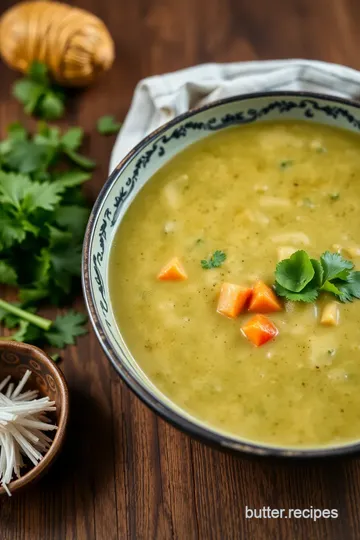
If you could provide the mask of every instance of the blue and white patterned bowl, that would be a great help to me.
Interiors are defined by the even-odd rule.
[[[129,206],[146,182],[150,180],[154,173],[175,155],[193,143],[202,139],[215,132],[237,125],[278,120],[301,120],[340,127],[350,131],[360,131],[360,105],[343,99],[309,93],[287,92],[273,92],[240,96],[220,101],[179,116],[148,136],[127,155],[112,173],[102,189],[91,213],[85,237],[83,256],[83,288],[90,317],[100,343],[118,373],[139,398],[160,415],[177,427],[197,438],[226,449],[260,455],[299,457],[310,457],[345,454],[360,451],[360,443],[349,444],[335,447],[300,449],[290,449],[252,443],[211,428],[190,415],[174,404],[156,388],[142,371],[128,349],[114,319],[109,290],[108,272],[110,250],[115,233]]]

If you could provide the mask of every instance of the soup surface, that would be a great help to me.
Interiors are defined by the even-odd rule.
[[[232,321],[216,312],[219,290],[224,281],[251,287],[258,278],[272,286],[280,248],[303,249],[317,259],[325,251],[350,253],[356,267],[360,267],[360,167],[359,136],[333,128],[297,122],[284,122],[232,128],[211,136],[185,150],[158,172],[136,197],[117,232],[112,249],[109,274],[112,303],[119,327],[129,348],[143,370],[158,388],[179,406],[203,422],[228,433],[256,442],[285,446],[318,446],[343,443],[360,438],[360,300],[339,305],[340,319],[338,326],[323,326],[320,322],[321,311],[330,298],[324,293],[316,303],[285,302],[283,310],[268,315],[279,330],[278,337],[257,348],[240,333],[240,326],[253,315],[245,312]],[[156,280],[160,268],[174,256],[179,257],[189,277],[186,281],[168,282]],[[227,258],[219,268],[205,269],[200,264],[216,250],[222,250]]]

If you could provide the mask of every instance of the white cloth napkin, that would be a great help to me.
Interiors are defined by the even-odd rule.
[[[317,61],[297,60],[290,60],[247,62],[223,64],[205,64],[158,76],[149,77],[139,82],[136,87],[130,109],[114,146],[110,162],[110,173],[119,162],[143,137],[169,120],[190,109],[219,99],[249,92],[285,90],[315,91],[343,97],[360,98],[360,72],[344,66]]]

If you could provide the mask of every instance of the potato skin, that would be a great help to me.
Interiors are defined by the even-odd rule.
[[[33,61],[38,61],[47,65],[54,80],[64,86],[84,86],[94,81],[100,73],[110,68],[114,60],[114,43],[104,23],[96,16],[84,10],[61,3],[40,0],[20,3],[6,11],[0,19],[0,53],[6,63],[13,68],[26,73]]]

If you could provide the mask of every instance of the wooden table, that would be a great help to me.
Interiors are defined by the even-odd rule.
[[[129,538],[139,540],[166,539],[222,539],[348,540],[360,538],[360,461],[356,459],[314,464],[277,463],[236,458],[210,449],[192,440],[157,418],[125,387],[103,354],[94,334],[90,333],[78,341],[78,346],[68,348],[62,364],[71,392],[71,422],[66,447],[54,468],[40,483],[25,493],[0,501],[0,540],[107,540]],[[100,163],[93,179],[86,188],[88,196],[94,200],[106,177],[110,151],[114,140],[98,136],[94,130],[96,118],[109,112],[122,119],[126,114],[136,81],[146,76],[174,70],[198,63],[296,57],[313,58],[342,63],[360,69],[360,9],[354,0],[180,0],[79,0],[73,4],[92,10],[109,26],[116,43],[117,60],[112,70],[98,84],[71,99],[67,121],[81,124],[89,133],[88,152]],[[245,505],[252,508],[334,508],[339,510],[339,519],[245,519]],[[10,85],[15,75],[2,64],[0,93],[1,131],[12,120],[22,118],[21,110],[10,96]],[[1,0],[2,10],[12,4],[10,0]]]

